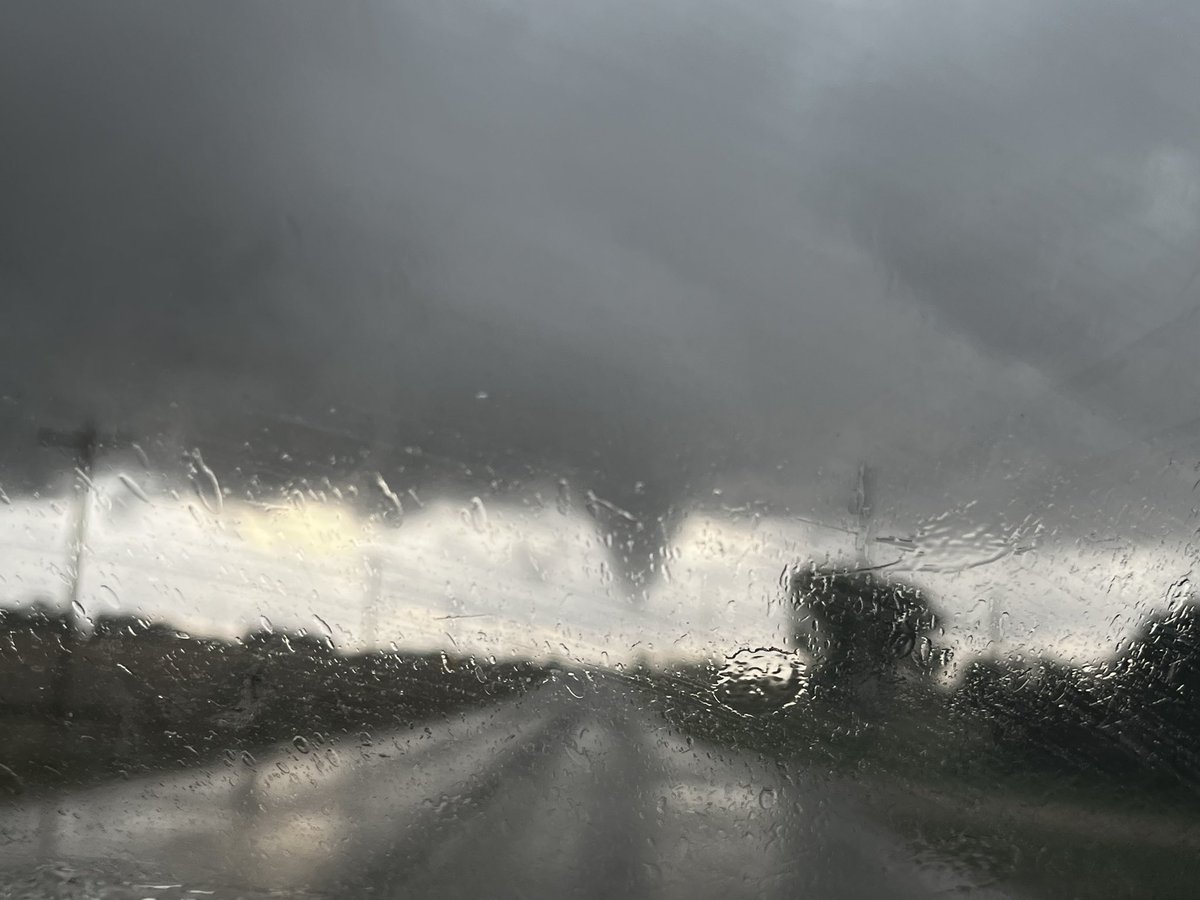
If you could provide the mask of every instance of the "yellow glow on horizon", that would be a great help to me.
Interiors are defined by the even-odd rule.
[[[364,534],[359,517],[350,510],[339,505],[323,503],[298,506],[287,504],[261,506],[246,504],[237,509],[233,518],[237,533],[249,544],[257,549],[281,556],[300,554],[306,557],[328,557],[343,556],[359,551]]]

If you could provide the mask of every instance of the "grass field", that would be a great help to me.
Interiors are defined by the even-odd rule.
[[[17,629],[0,640],[0,797],[52,786],[79,785],[188,765],[226,753],[239,753],[298,737],[312,741],[336,735],[402,727],[520,691],[546,677],[541,667],[518,662],[497,662],[437,654],[409,655],[393,652],[344,656],[319,643],[279,634],[257,635],[239,643],[196,639],[164,629],[138,627],[71,641],[65,654],[56,636]]]
[[[710,691],[702,670],[642,674],[632,680],[671,725],[697,740],[719,746],[762,754],[802,771],[853,785],[854,795],[878,821],[910,840],[914,852],[930,862],[947,861],[968,867],[994,885],[1027,896],[1050,898],[1195,898],[1200,877],[1200,803],[1195,785],[1164,780],[1158,773],[1133,772],[1123,777],[1092,769],[1050,765],[1055,760],[1042,752],[1024,756],[1010,744],[996,741],[988,720],[956,709],[951,696],[925,685],[899,694],[889,707],[857,710],[812,701],[776,714],[746,715],[723,706]]]

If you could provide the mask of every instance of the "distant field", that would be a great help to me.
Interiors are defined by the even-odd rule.
[[[680,732],[713,745],[762,753],[806,773],[851,782],[861,789],[855,792],[874,817],[911,840],[915,851],[930,861],[947,860],[964,865],[1023,895],[1050,898],[1195,898],[1200,869],[1200,800],[1195,783],[1173,783],[1154,773],[1131,773],[1123,777],[1093,769],[1048,766],[1046,754],[1020,755],[1019,748],[995,741],[988,722],[955,711],[950,697],[932,690],[915,690],[872,718],[851,709],[809,704],[776,715],[746,716],[719,705],[700,672],[643,673],[636,681],[646,698]]]
[[[236,754],[296,737],[313,742],[337,734],[403,726],[525,689],[545,677],[542,668],[521,663],[498,663],[439,654],[418,656],[390,653],[344,656],[315,641],[283,635],[257,635],[243,643],[194,639],[165,629],[116,630],[68,643],[68,653],[61,650],[58,634],[18,628],[0,636],[0,797],[52,785],[79,784],[190,764],[225,753]]]

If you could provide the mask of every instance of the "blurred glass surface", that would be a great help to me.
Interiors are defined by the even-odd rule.
[[[18,897],[931,897],[1193,897],[1200,863],[1200,613],[1191,579],[1198,553],[1200,248],[1200,12],[1185,3],[888,0],[736,3],[419,2],[186,4],[12,1],[0,8],[0,841],[0,895]]]

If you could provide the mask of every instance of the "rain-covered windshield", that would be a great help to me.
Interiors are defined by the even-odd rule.
[[[1200,523],[1200,374],[1200,113],[1195,100],[1200,19],[1190,5],[1089,0],[783,0],[269,3],[8,0],[0,12],[0,896],[27,898],[506,897],[1193,897],[1200,865],[1200,615],[1192,582]]]

